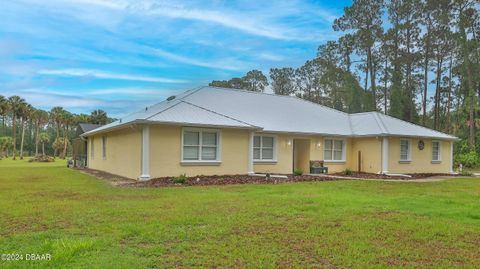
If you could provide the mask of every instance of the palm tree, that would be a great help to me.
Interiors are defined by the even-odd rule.
[[[9,106],[8,101],[4,96],[0,95],[0,116],[2,116],[2,126],[4,130],[4,135],[6,135],[5,117],[7,113],[9,110]]]
[[[49,133],[43,132],[41,133],[40,133],[38,138],[38,142],[42,144],[42,155],[45,156],[45,143],[48,143],[50,139],[49,135],[47,134]]]
[[[3,136],[5,137],[0,137],[0,159],[4,157],[4,156],[8,157],[8,151],[9,149],[12,145],[12,138],[7,136]]]
[[[21,138],[20,155],[20,159],[23,160],[23,153],[25,133],[25,126],[26,118],[27,120],[30,116],[32,112],[33,107],[30,104],[26,103],[21,107],[21,119],[22,133]]]
[[[38,147],[40,142],[39,133],[40,129],[43,129],[45,124],[48,123],[49,117],[48,112],[45,111],[40,109],[35,109],[33,113],[32,112],[32,117],[34,121],[35,125],[35,156],[38,156]]]
[[[12,130],[13,150],[13,160],[16,160],[16,123],[17,115],[21,112],[20,110],[22,106],[26,103],[24,99],[18,96],[12,96],[8,98],[9,107],[12,114]]]
[[[63,118],[64,134],[64,145],[62,157],[65,158],[67,153],[68,139],[68,130],[69,126],[73,125],[74,121],[74,117],[70,112],[66,111],[65,112],[62,118]]]
[[[102,110],[98,109],[91,112],[90,119],[90,123],[97,124],[103,124],[103,125],[107,124],[108,120],[108,117],[106,112]]]
[[[54,140],[58,140],[60,136],[60,130],[62,121],[62,117],[65,111],[62,107],[53,107],[50,112],[50,118],[55,125],[56,129],[56,139]],[[56,148],[54,151],[54,158],[57,154],[58,150]]]

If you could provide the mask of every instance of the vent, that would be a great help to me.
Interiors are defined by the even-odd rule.
[[[171,101],[175,99],[177,97],[175,96],[171,96],[166,99],[167,101]]]

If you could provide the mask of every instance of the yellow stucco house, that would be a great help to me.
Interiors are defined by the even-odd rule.
[[[212,87],[203,87],[198,89],[190,90],[101,127],[83,134],[88,141],[88,167],[134,179],[145,180],[158,177],[175,176],[185,173],[189,176],[202,175],[224,175],[266,173],[290,174],[296,168],[306,173],[310,172],[310,161],[321,160],[328,169],[329,173],[341,171],[347,168],[356,171],[376,173],[452,173],[453,143],[456,137],[410,123],[376,112],[349,114],[294,97]]]

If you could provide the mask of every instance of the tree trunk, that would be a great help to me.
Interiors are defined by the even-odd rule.
[[[427,104],[428,84],[428,78],[429,54],[429,44],[428,40],[426,46],[425,50],[424,67],[424,84],[422,104],[422,108],[423,112],[422,117],[422,125],[426,125]]]
[[[35,156],[38,156],[38,152],[39,140],[39,131],[40,123],[38,122],[36,123],[35,138]]]
[[[13,160],[16,160],[16,114],[17,113],[13,112],[12,119],[12,131],[13,149]]]
[[[23,160],[23,150],[25,134],[25,121],[23,116],[22,118],[21,124],[22,126],[22,133],[21,140],[20,155],[20,159]]]
[[[384,79],[384,114],[387,114],[387,99],[388,101],[387,94],[387,90],[388,92],[387,86],[387,82],[388,78],[387,74],[388,70],[388,60],[387,56],[385,60]]]
[[[68,127],[66,124],[65,127],[64,132],[65,130],[64,137],[64,142],[63,157],[65,160],[67,152],[67,147],[68,131]]]
[[[374,110],[377,110],[376,90],[375,79],[375,71],[373,67],[373,63],[371,47],[369,48],[368,49],[368,61],[370,72],[370,80],[372,92],[373,104]]]
[[[46,143],[42,142],[42,155],[45,156],[45,144]]]
[[[57,142],[60,136],[60,124],[57,120],[56,125],[56,139],[55,139]],[[55,146],[54,153],[54,158],[57,157],[58,153],[58,151],[56,147]]]
[[[452,77],[453,59],[453,53],[452,53],[450,58],[449,67],[449,85],[447,105],[447,118],[446,122],[447,126],[446,130],[449,134],[451,131],[451,117],[450,113],[451,107],[451,103],[452,85]]]
[[[435,95],[434,114],[434,130],[438,130],[439,119],[440,99],[441,82],[442,68],[443,59],[440,55],[441,52],[438,52],[440,56],[437,56],[436,85]]]

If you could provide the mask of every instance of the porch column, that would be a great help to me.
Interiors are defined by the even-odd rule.
[[[250,131],[249,136],[249,141],[248,158],[248,174],[254,174],[253,157],[253,150],[254,136],[254,132],[252,131]]]
[[[143,126],[142,133],[142,148],[141,165],[142,173],[139,178],[139,180],[148,180],[150,179],[149,170],[149,163],[150,165],[149,156],[149,137],[150,139],[149,132],[149,126]]]
[[[453,141],[450,141],[450,173],[454,174],[452,173],[454,173],[453,154]]]
[[[384,174],[388,173],[388,166],[389,158],[388,160],[389,150],[389,142],[388,137],[383,137],[382,144],[382,169],[381,173]]]

